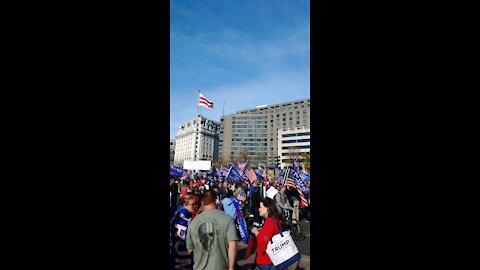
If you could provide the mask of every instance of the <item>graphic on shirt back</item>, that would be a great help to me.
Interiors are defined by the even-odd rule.
[[[209,221],[205,221],[205,222],[201,224],[198,228],[198,233],[203,250],[209,252],[212,247],[215,240],[216,235],[215,232],[215,226],[213,222]]]

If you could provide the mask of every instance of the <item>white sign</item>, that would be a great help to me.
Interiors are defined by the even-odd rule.
[[[211,168],[211,161],[203,161],[205,160],[193,161],[185,160],[183,166],[184,169],[191,170],[210,170]]]

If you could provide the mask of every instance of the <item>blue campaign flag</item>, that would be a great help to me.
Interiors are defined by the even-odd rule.
[[[229,172],[229,168],[222,165],[221,170],[220,176],[224,182],[227,178],[225,177],[227,177]]]
[[[292,166],[294,170],[298,170],[299,167],[300,169],[301,165],[301,164],[298,159],[295,159],[293,163],[293,166]]]
[[[228,166],[227,164],[228,168],[234,167],[232,168],[237,168],[238,166],[238,164],[230,162],[228,162]]]
[[[232,170],[230,176],[234,182],[238,183],[242,183],[243,182],[242,177],[242,176],[239,171],[236,168],[232,168]]]
[[[299,172],[300,177],[305,181],[303,182],[307,182],[311,179],[310,178],[309,174],[303,172]]]
[[[264,180],[265,178],[263,176],[263,172],[258,169],[256,169],[255,172],[257,176],[257,179],[260,180]]]
[[[221,176],[220,172],[216,167],[212,167],[213,170],[212,175],[212,176],[216,177],[220,177]]]
[[[293,170],[292,175],[296,183],[300,188],[304,193],[306,190],[306,184],[303,179],[302,179],[297,171],[294,171]]]
[[[241,183],[242,181],[242,177],[238,171],[232,166],[230,169],[228,174],[226,178],[228,179],[226,180],[230,179],[235,183]]]
[[[181,177],[183,173],[183,169],[175,166],[174,165],[170,165],[170,177]]]

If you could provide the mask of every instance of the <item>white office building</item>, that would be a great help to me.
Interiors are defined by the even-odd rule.
[[[175,139],[175,152],[174,163],[182,166],[185,160],[218,160],[219,133],[220,125],[218,122],[210,120],[202,116],[198,116],[181,125]]]
[[[291,129],[278,129],[278,155],[280,158],[280,165],[282,169],[286,166],[292,165],[294,159],[302,160],[302,153],[310,153],[310,128],[295,128]]]

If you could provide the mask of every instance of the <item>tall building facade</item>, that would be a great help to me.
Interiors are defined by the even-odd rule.
[[[185,160],[218,160],[219,142],[219,137],[220,123],[206,118],[202,116],[198,116],[179,126],[179,130],[175,138],[175,152],[174,163],[182,166]]]
[[[279,129],[278,132],[278,143],[280,168],[281,166],[282,170],[285,166],[293,164],[293,160],[298,159],[301,161],[305,159],[304,153],[310,155],[310,128],[296,128],[287,130]]]
[[[249,114],[243,114],[241,115],[230,115],[222,117],[221,121],[219,146],[219,161],[223,162],[237,160],[243,161],[248,160],[253,162],[264,161],[266,160],[268,155],[267,142],[267,134],[266,115]]]
[[[266,156],[263,161],[269,166],[274,166],[275,162],[275,158],[279,156],[278,141],[278,130],[285,130],[299,128],[310,128],[310,99],[303,99],[294,101],[271,105],[256,106],[256,108],[239,111],[234,115],[224,116],[221,121],[222,126],[220,133],[220,159],[227,159],[231,156],[241,156],[240,152],[246,150],[243,148],[237,148],[233,146],[235,141],[232,139],[239,139],[232,134],[238,134],[241,127],[233,126],[238,124],[235,119],[241,119],[242,116],[247,117],[261,117],[261,119],[256,119],[253,121],[264,121],[253,128],[254,127],[245,129],[258,130],[262,126],[266,128],[266,133],[263,138],[255,133],[257,137],[251,137],[251,139],[259,140],[254,143],[260,142],[266,144]],[[255,146],[260,149],[259,145],[243,145],[246,146],[251,146],[250,151],[255,153]],[[239,141],[242,143],[253,143],[252,141]],[[261,152],[255,157],[259,157],[265,155]],[[251,123],[245,125],[254,126]],[[263,144],[261,147],[265,147]]]

